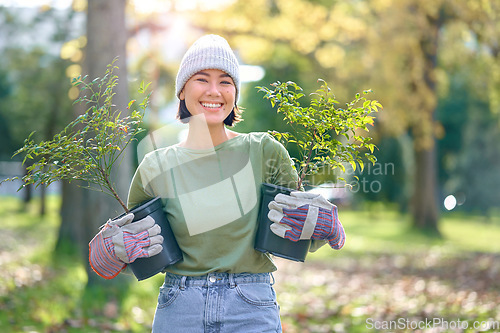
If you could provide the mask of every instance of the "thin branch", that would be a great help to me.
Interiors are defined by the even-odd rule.
[[[316,136],[316,129],[314,129],[312,135],[312,139],[309,146],[308,151],[307,159],[306,159],[304,167],[301,171],[301,175],[298,182],[297,186],[297,190],[299,190],[301,188],[304,178],[305,180],[307,170],[310,163],[311,158],[314,145],[316,141],[314,139]]]
[[[105,180],[107,185],[107,187],[123,208],[124,209],[126,213],[129,213],[130,212],[128,208],[116,192],[113,185],[110,183],[108,175],[107,175],[103,169],[99,169],[100,173],[101,171],[102,176]]]

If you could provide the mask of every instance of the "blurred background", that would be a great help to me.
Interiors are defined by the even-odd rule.
[[[500,3],[496,0],[250,0],[128,0],[0,0],[0,179],[24,175],[21,157],[11,157],[33,130],[38,141],[50,138],[83,111],[73,104],[80,91],[71,85],[71,79],[80,75],[102,76],[107,65],[118,55],[120,85],[115,93],[118,107],[134,97],[141,81],[151,82],[152,98],[144,123],[150,131],[162,129],[174,144],[185,128],[175,120],[178,102],[174,95],[175,78],[182,55],[197,38],[207,33],[220,34],[228,40],[242,65],[242,86],[239,103],[245,110],[236,132],[286,130],[282,120],[255,87],[292,79],[310,93],[319,87],[318,78],[327,81],[341,103],[350,102],[358,91],[373,89],[369,97],[384,105],[368,135],[374,137],[376,162],[356,171],[348,168],[344,174],[322,170],[309,183],[339,206],[348,237],[345,250],[337,253],[323,249],[302,264],[279,261],[281,282],[277,282],[285,332],[365,332],[368,318],[462,318],[470,324],[469,328],[443,329],[438,332],[472,332],[473,321],[500,322],[499,293],[500,181]],[[136,332],[149,331],[161,277],[138,283],[129,275],[105,282],[90,270],[87,263],[87,245],[99,225],[120,212],[116,204],[71,182],[18,190],[19,181],[0,184],[0,326],[4,332],[88,332],[119,331]],[[143,153],[134,149],[116,171],[115,180],[125,198],[133,171]],[[355,181],[352,188],[321,186],[336,182],[338,176]],[[297,299],[297,293],[307,296]]]

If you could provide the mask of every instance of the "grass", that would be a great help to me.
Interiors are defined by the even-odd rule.
[[[440,326],[433,326],[436,332],[477,332],[473,327],[474,323],[494,326],[487,332],[500,332],[500,265],[498,253],[500,249],[500,224],[495,220],[461,214],[443,214],[439,225],[442,237],[431,237],[410,227],[410,216],[391,210],[344,211],[339,215],[348,237],[344,248],[337,253],[325,246],[309,256],[298,278],[296,264],[282,261],[279,272],[282,311],[287,333],[318,332],[427,332],[407,328],[429,320],[444,319]],[[375,329],[374,320],[382,326],[399,320],[406,324],[395,329]],[[455,330],[445,328],[457,324],[457,318],[470,328]]]
[[[340,216],[349,238],[343,251],[333,251],[326,246],[308,256],[306,263],[296,263],[280,259],[276,260],[279,269],[276,273],[276,286],[285,333],[330,332],[367,332],[367,320],[383,320],[410,318],[414,321],[437,317],[452,320],[460,318],[472,324],[474,320],[500,319],[500,261],[496,254],[500,249],[500,225],[495,221],[484,222],[483,218],[457,214],[445,214],[439,223],[443,238],[430,238],[409,228],[409,216],[385,208],[365,211],[341,211]],[[103,288],[86,289],[86,276],[83,263],[70,255],[52,256],[59,221],[58,212],[59,198],[50,197],[47,215],[43,218],[38,217],[36,200],[24,210],[18,199],[1,197],[0,204],[0,332],[141,332],[150,331],[158,290],[162,282],[162,275],[137,283],[133,277],[125,278],[128,284],[118,284],[112,281]],[[402,329],[396,332],[414,331]]]
[[[144,332],[151,322],[156,303],[157,291],[162,282],[160,275],[143,283],[134,283],[129,286],[112,283],[104,290],[100,288],[86,289],[87,278],[84,267],[79,258],[64,255],[53,256],[53,249],[55,244],[59,219],[58,215],[59,199],[52,196],[48,202],[47,215],[41,219],[38,215],[36,199],[24,212],[21,202],[13,198],[0,198],[0,229],[2,240],[0,244],[0,332],[104,332],[108,331],[127,332]],[[125,280],[133,281],[132,276]]]
[[[414,229],[410,225],[410,217],[393,210],[383,210],[381,211],[344,211],[340,213],[340,219],[343,224],[348,238],[345,246],[342,251],[347,252],[351,255],[359,255],[367,252],[380,254],[387,253],[406,253],[425,252],[432,248],[452,254],[457,254],[464,251],[475,252],[496,253],[500,252],[500,224],[495,221],[486,222],[482,217],[474,217],[462,214],[444,214],[441,218],[439,226],[442,237],[430,237],[424,233]],[[331,251],[325,247],[309,258],[322,260],[331,256]]]

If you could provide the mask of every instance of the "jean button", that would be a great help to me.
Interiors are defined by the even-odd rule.
[[[210,276],[209,279],[210,282],[212,283],[216,282],[216,277],[214,276]]]

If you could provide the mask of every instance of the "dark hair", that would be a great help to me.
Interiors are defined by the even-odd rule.
[[[229,115],[224,119],[223,123],[228,126],[233,126],[237,123],[243,120],[241,116],[242,111],[240,109],[236,104],[233,109]],[[178,119],[183,123],[185,124],[189,122],[189,118],[192,116],[188,109],[186,105],[185,100],[180,100],[179,106],[177,114],[177,119]]]

